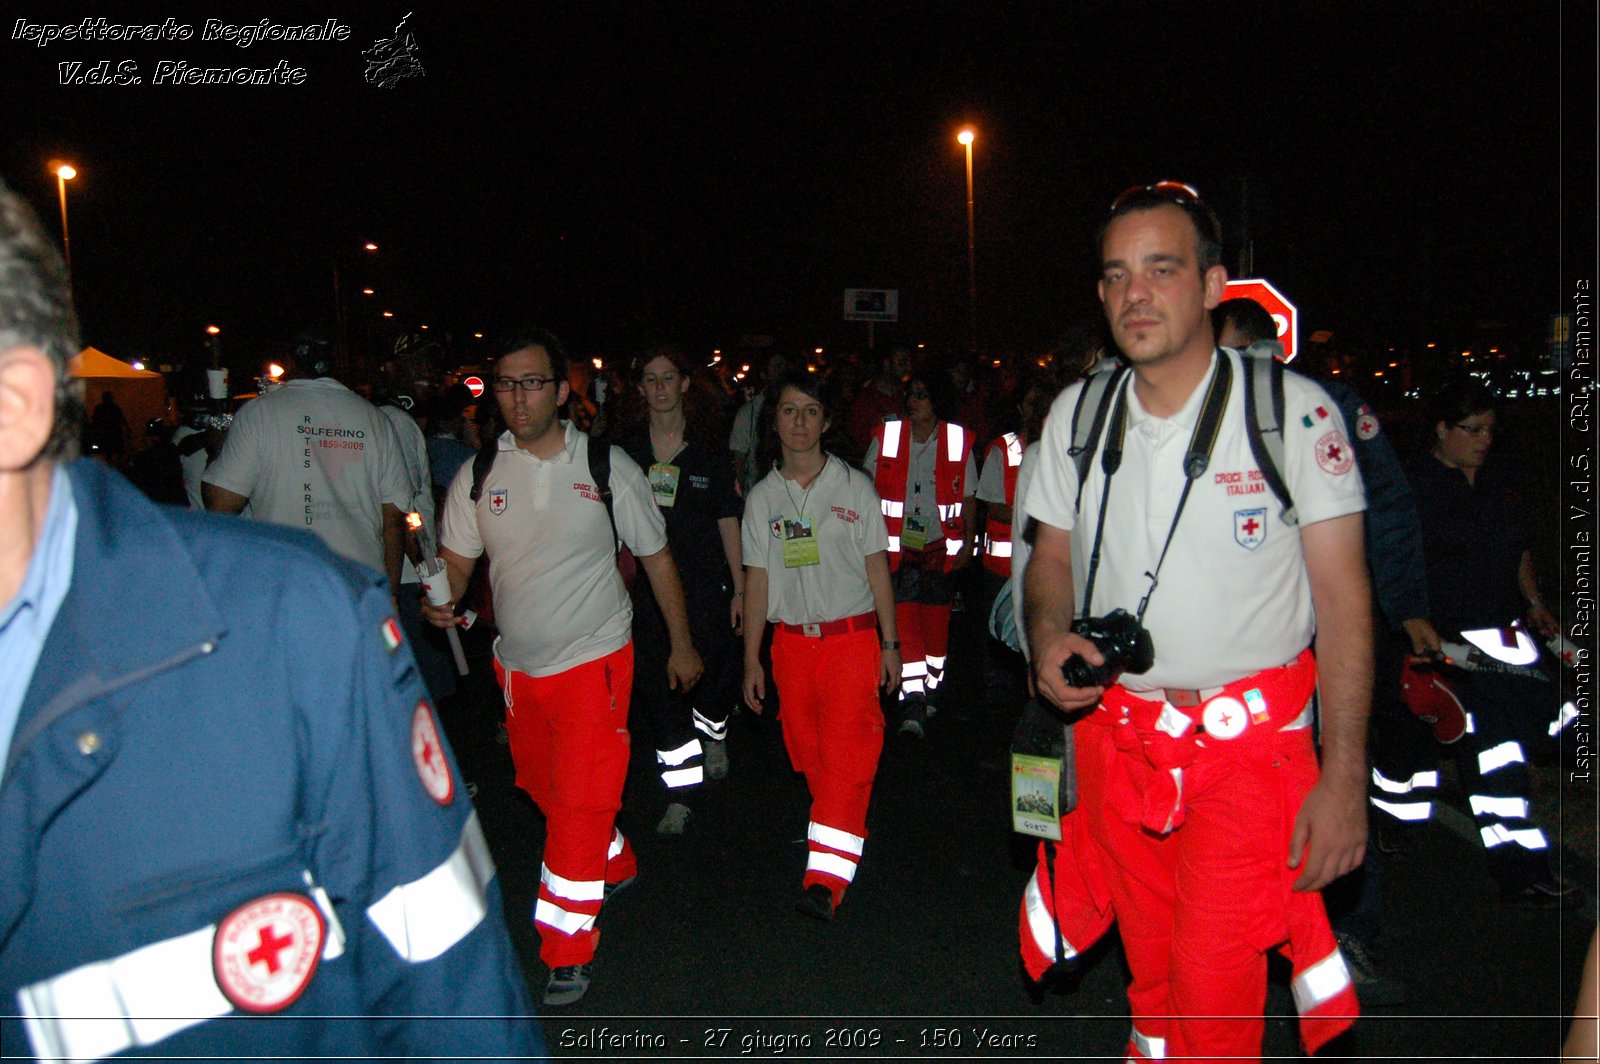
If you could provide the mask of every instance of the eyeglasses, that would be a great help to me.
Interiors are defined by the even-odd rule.
[[[1205,202],[1200,192],[1189,184],[1177,181],[1165,180],[1151,184],[1133,186],[1122,192],[1112,203],[1110,209],[1113,213],[1121,209],[1136,198],[1145,197],[1161,200],[1181,205],[1190,204],[1205,206]]]
[[[1463,423],[1457,423],[1451,427],[1473,437],[1493,436],[1495,432],[1495,425],[1470,426]]]
[[[538,392],[558,379],[553,377],[530,376],[525,378],[515,379],[497,377],[492,380],[492,388],[499,393],[509,393],[519,388],[529,392]]]

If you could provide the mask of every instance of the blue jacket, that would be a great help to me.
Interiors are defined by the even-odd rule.
[[[381,576],[340,559],[306,533],[155,506],[115,475],[85,460],[68,469],[79,513],[73,578],[26,693],[0,789],[0,1034],[7,1054],[83,1056],[172,1054],[197,1058],[252,1057],[541,1055],[545,1050],[503,923],[498,884],[476,815],[398,629]]]

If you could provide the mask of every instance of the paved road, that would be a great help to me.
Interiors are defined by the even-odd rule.
[[[553,1053],[574,1059],[827,1058],[1117,1060],[1128,1031],[1123,958],[1114,941],[1091,952],[1073,984],[1041,993],[1028,987],[1017,958],[1017,907],[1032,861],[1031,847],[1008,830],[1006,754],[1010,720],[982,708],[975,660],[978,632],[972,616],[958,613],[953,634],[951,700],[922,742],[891,736],[880,765],[861,870],[834,922],[820,925],[793,912],[805,859],[806,794],[789,768],[776,722],[742,714],[732,724],[730,778],[703,792],[687,834],[663,839],[652,830],[665,804],[652,770],[651,735],[635,721],[635,755],[619,823],[640,855],[641,879],[606,907],[594,984],[583,1002],[566,1010],[541,1010]],[[1573,914],[1502,912],[1474,841],[1447,821],[1418,832],[1409,854],[1387,865],[1386,952],[1391,972],[1404,978],[1412,994],[1403,1006],[1371,1011],[1323,1056],[1379,1060],[1537,1059],[1558,1046],[1594,921],[1593,903]],[[479,667],[471,690],[446,704],[445,722],[481,812],[506,891],[508,918],[537,1001],[545,980],[531,921],[543,827],[534,805],[514,787],[507,749],[494,741],[500,712],[491,674]],[[1285,967],[1273,966],[1266,1055],[1292,1058],[1298,1049]],[[1569,852],[1568,876],[1592,886],[1595,868]]]

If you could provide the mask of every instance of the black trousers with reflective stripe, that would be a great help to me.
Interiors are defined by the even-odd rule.
[[[677,750],[699,735],[693,724],[694,710],[716,724],[726,725],[739,681],[733,670],[743,662],[736,650],[739,644],[728,623],[730,595],[721,585],[684,587],[692,640],[705,668],[697,687],[688,692],[669,690],[666,669],[671,642],[666,624],[642,573],[633,591],[635,656],[633,711],[647,717],[651,725],[640,733],[652,735],[655,751]],[[658,766],[662,772],[703,766],[703,753],[680,764]],[[697,786],[669,789],[673,801],[685,802]]]
[[[1531,782],[1527,764],[1548,740],[1547,728],[1559,701],[1555,684],[1501,675],[1453,670],[1450,681],[1462,703],[1473,718],[1475,730],[1454,744],[1462,789],[1468,797],[1519,799],[1531,803]],[[1488,868],[1504,892],[1514,892],[1550,875],[1548,849],[1531,849],[1512,838],[1486,848]],[[1529,831],[1539,827],[1530,816],[1514,817],[1486,812],[1476,814],[1474,819],[1480,830],[1497,826],[1508,832]],[[1479,755],[1502,748],[1508,742],[1517,743],[1522,757],[1483,773]],[[1554,842],[1545,832],[1547,847]]]

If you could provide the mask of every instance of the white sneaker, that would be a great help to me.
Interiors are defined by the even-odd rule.
[[[680,802],[670,802],[663,817],[657,825],[655,830],[658,834],[669,835],[680,835],[684,833],[691,813],[690,807]]]
[[[729,769],[729,759],[725,741],[708,741],[703,742],[704,750],[704,770],[706,778],[713,781],[726,779]]]

